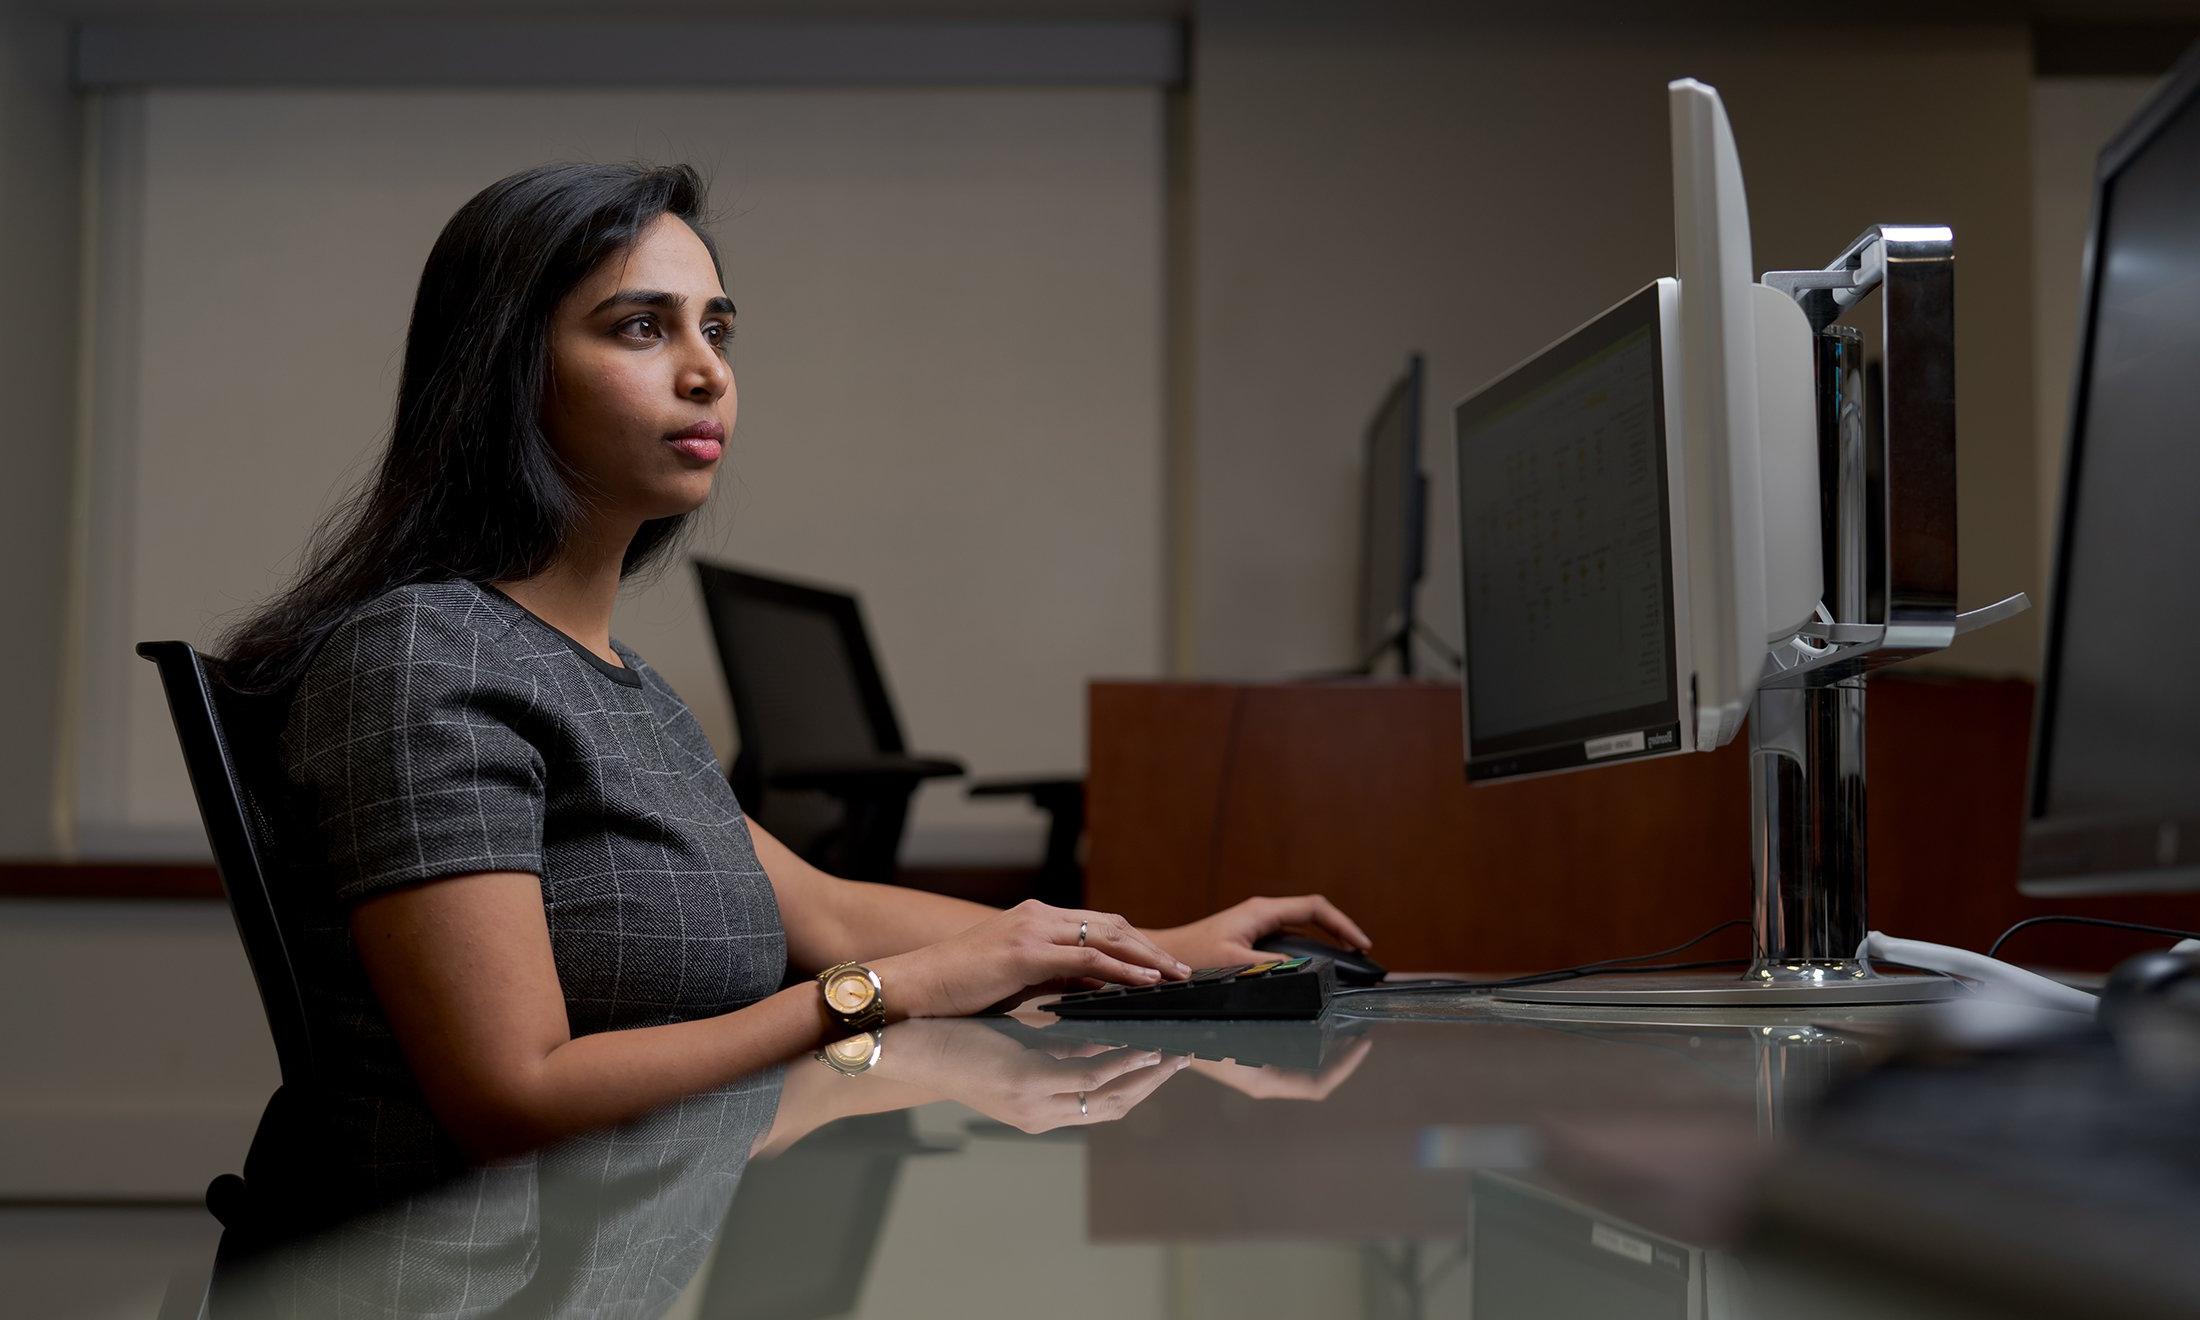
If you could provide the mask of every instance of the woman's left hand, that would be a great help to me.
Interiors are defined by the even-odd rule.
[[[1365,951],[1372,942],[1350,918],[1319,894],[1282,898],[1254,897],[1201,920],[1179,927],[1147,932],[1150,939],[1172,955],[1195,968],[1222,966],[1260,961],[1258,943],[1291,925],[1310,927],[1334,943]]]

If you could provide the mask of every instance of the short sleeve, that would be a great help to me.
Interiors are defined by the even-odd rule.
[[[333,894],[347,904],[406,882],[485,871],[542,872],[544,759],[524,731],[535,706],[534,684],[505,665],[474,627],[401,590],[371,603],[328,637],[300,680],[281,737],[281,758],[296,797],[297,825],[311,832],[315,857]]]

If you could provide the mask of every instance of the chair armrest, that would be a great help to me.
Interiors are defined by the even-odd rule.
[[[1037,806],[1050,810],[1067,800],[1081,799],[1085,785],[1083,777],[1046,777],[998,778],[973,781],[965,791],[970,798],[997,797],[1028,797]]]
[[[967,791],[969,797],[1024,797],[1049,817],[1047,840],[1036,897],[1060,907],[1078,907],[1083,900],[1083,876],[1079,855],[1086,814],[1085,779],[1057,776],[991,779],[974,782]]]
[[[886,791],[904,791],[924,780],[963,775],[963,764],[946,758],[889,755],[857,760],[789,763],[764,772],[762,782],[772,788],[818,790],[837,795],[861,795]]]

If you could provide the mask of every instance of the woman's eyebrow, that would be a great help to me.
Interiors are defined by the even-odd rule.
[[[592,317],[618,305],[633,305],[660,309],[676,313],[687,304],[684,296],[660,290],[640,289],[629,289],[616,292],[595,306],[588,315]],[[704,312],[736,315],[736,307],[730,298],[720,294],[705,303]]]

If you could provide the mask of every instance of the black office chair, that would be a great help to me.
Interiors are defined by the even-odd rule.
[[[249,1238],[272,1227],[262,1223],[259,1156],[312,1090],[315,1071],[314,1046],[292,957],[296,936],[269,882],[274,870],[274,832],[252,784],[270,782],[265,771],[272,748],[263,716],[251,700],[221,689],[200,653],[183,641],[140,642],[135,652],[157,665],[208,841],[258,990],[278,1060],[282,1083],[266,1109],[244,1164],[250,1179],[226,1173],[210,1182],[205,1198],[208,1209],[223,1226]]]
[[[964,765],[950,758],[909,754],[854,594],[696,560],[695,564],[739,731],[740,749],[727,775],[746,810],[805,859],[827,871],[854,879],[893,882],[910,799],[924,780],[963,775]],[[980,781],[969,788],[971,797],[1025,796],[1052,816],[1046,853],[1032,893],[1048,902],[1075,906],[1083,890],[1076,853],[1083,826],[1083,781],[1074,777]]]

